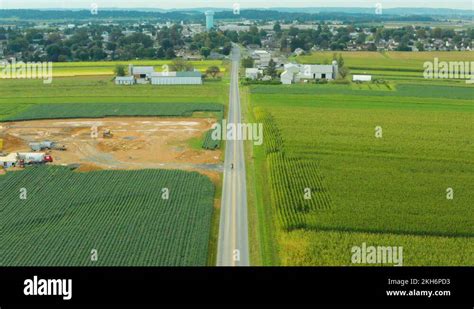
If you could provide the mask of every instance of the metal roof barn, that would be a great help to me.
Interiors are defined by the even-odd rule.
[[[155,73],[151,74],[151,84],[156,85],[202,85],[202,74],[199,72],[165,72],[163,73]]]

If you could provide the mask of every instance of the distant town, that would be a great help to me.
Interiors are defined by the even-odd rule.
[[[72,21],[56,20],[17,22],[13,18],[2,22],[0,28],[0,58],[14,58],[19,61],[51,61],[55,62],[150,59],[170,59],[181,57],[187,60],[216,59],[224,59],[229,55],[232,43],[238,43],[248,48],[250,52],[261,49],[266,51],[274,57],[306,54],[315,51],[468,51],[473,48],[474,30],[469,19],[452,21],[450,27],[444,27],[406,23],[401,26],[373,24],[347,20],[312,21],[308,20],[269,20],[268,16],[264,20],[240,18],[236,20],[224,19],[215,19],[213,10],[200,13],[203,20],[143,21],[122,21],[110,20],[92,21],[82,20]]]

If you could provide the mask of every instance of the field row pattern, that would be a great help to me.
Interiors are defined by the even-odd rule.
[[[79,118],[99,118],[111,116],[166,116],[170,117],[175,116],[189,117],[195,112],[201,111],[210,112],[219,112],[223,113],[224,105],[213,103],[181,103],[177,104],[165,103],[118,103],[114,104],[106,103],[67,103],[63,104],[59,103],[57,104],[38,104],[32,105],[26,109],[2,119],[4,121],[34,120],[37,119],[56,119]]]
[[[111,171],[98,171],[86,173],[76,173],[65,167],[30,167],[24,171],[8,173],[0,178],[0,190],[2,202],[0,223],[2,227],[2,266],[128,266],[204,266],[207,262],[209,234],[213,208],[214,186],[208,178],[197,173],[171,170]],[[98,251],[98,261],[91,261],[90,255],[92,248]],[[162,188],[169,188],[169,200],[162,199]],[[27,199],[20,199],[20,188],[27,189]]]
[[[257,121],[263,123],[265,140],[265,149],[269,170],[269,178],[272,191],[271,199],[278,215],[280,226],[286,230],[291,230],[306,227],[308,218],[319,210],[329,209],[331,204],[331,198],[329,193],[326,188],[325,182],[323,177],[320,173],[317,162],[308,160],[300,160],[289,155],[284,148],[284,144],[277,126],[271,114],[263,109],[256,108],[254,111]],[[306,197],[304,193],[310,193]]]

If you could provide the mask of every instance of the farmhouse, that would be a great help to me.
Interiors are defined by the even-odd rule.
[[[263,71],[259,69],[255,68],[247,68],[245,71],[245,77],[251,79],[251,80],[255,80],[258,79],[259,75],[262,75],[263,73]]]
[[[291,84],[295,82],[295,75],[299,73],[301,69],[300,66],[300,65],[289,63],[291,64],[285,64],[284,66],[285,70],[281,75],[280,77],[282,84]]]
[[[135,84],[135,77],[133,76],[117,76],[115,79],[115,84],[120,85],[131,85]]]
[[[255,65],[260,68],[264,68],[268,67],[269,63],[271,59],[271,54],[268,52],[264,50],[255,50],[252,55],[252,57],[255,61]]]
[[[198,71],[190,71],[186,72],[155,72],[150,75],[151,84],[156,85],[202,85],[202,74]]]
[[[304,65],[298,64],[287,64],[284,66],[285,70],[280,76],[282,84],[290,84],[299,82],[302,80],[318,80],[320,79],[333,80],[337,78],[338,66],[336,61],[333,61],[332,65],[316,65],[308,64]]]

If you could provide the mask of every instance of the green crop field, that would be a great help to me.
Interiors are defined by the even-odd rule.
[[[202,85],[180,85],[172,86],[138,85],[129,86],[119,85],[115,85],[111,77],[98,76],[94,77],[54,78],[51,84],[45,84],[40,80],[0,79],[0,104],[5,103],[65,103],[70,102],[75,103],[86,102],[170,102],[207,103],[211,101],[224,104],[227,103],[227,86],[225,82],[206,82]]]
[[[74,77],[81,76],[114,75],[114,68],[119,64],[127,66],[132,63],[135,66],[153,66],[156,71],[162,71],[164,65],[172,65],[172,60],[134,60],[132,61],[109,61],[87,62],[61,62],[53,63],[53,77]],[[222,72],[226,72],[226,68],[220,60],[203,60],[201,61],[190,61],[189,63],[196,69],[204,73],[211,66],[218,66]]]
[[[97,118],[119,116],[143,116],[188,117],[192,116],[194,112],[214,112],[220,115],[223,115],[224,105],[213,103],[181,103],[177,104],[163,103],[118,103],[114,104],[110,103],[78,103],[74,104],[68,103],[54,103],[52,104],[34,104],[30,105],[25,109],[1,120],[6,121],[32,120],[39,119],[56,119],[79,118]]]
[[[254,148],[259,173],[263,174],[262,191],[271,193],[261,197],[260,222],[275,222],[276,231],[270,240],[278,244],[273,253],[272,264],[289,265],[351,265],[351,247],[361,245],[404,246],[404,265],[474,265],[474,233],[472,205],[474,197],[474,105],[472,86],[446,82],[442,85],[410,83],[406,82],[386,85],[367,84],[333,85],[250,86],[251,116],[258,122],[264,123],[264,146],[260,149]],[[455,197],[451,200],[447,199],[447,188],[453,188]],[[382,127],[382,138],[375,138],[376,127]]]
[[[217,103],[225,106],[228,101],[228,92],[226,80],[218,82],[206,82],[202,85],[183,85],[169,86],[137,85],[131,86],[115,85],[111,77],[97,76],[90,76],[86,77],[76,77],[54,78],[51,84],[45,84],[40,80],[4,80],[0,80],[0,119],[28,109],[32,105],[40,103],[85,103],[89,104],[106,103],[187,103],[200,104]]]
[[[212,134],[213,130],[212,129],[208,131],[205,134],[203,142],[202,148],[206,149],[213,150],[220,148],[221,141],[219,140],[215,140],[212,138]]]
[[[0,192],[2,199],[0,223],[2,227],[2,255],[0,264],[4,266],[194,266],[207,265],[208,245],[214,201],[214,186],[208,178],[195,172],[163,170],[74,172],[66,167],[29,167],[25,171],[11,172],[0,178]],[[162,188],[169,188],[169,199],[163,199]],[[91,261],[91,250],[97,250],[97,261]],[[26,199],[19,198],[21,188],[26,189]]]

